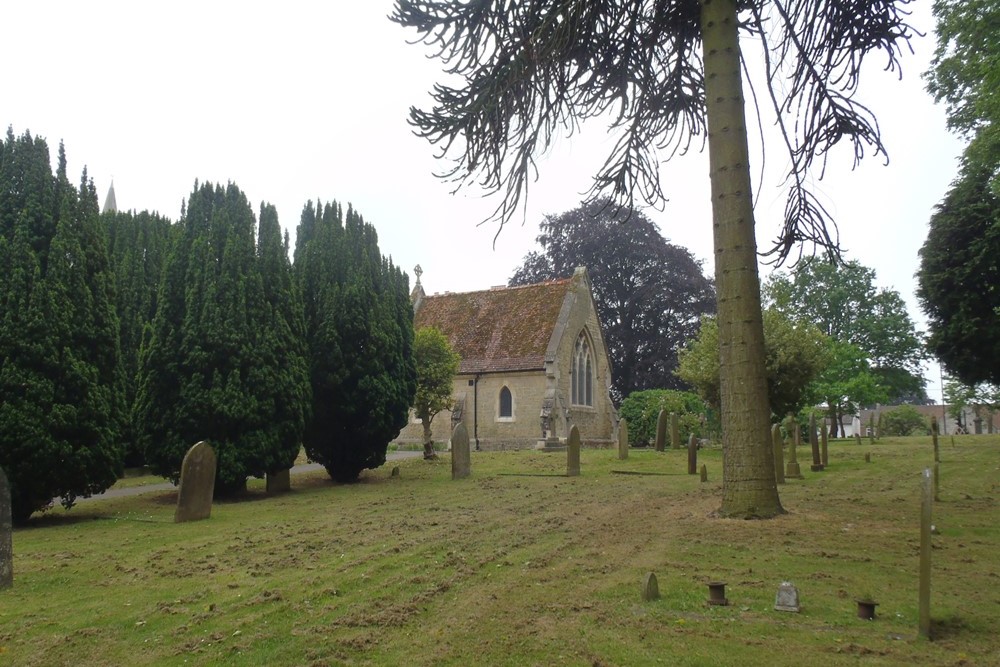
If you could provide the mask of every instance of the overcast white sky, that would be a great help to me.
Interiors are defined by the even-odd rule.
[[[175,220],[195,181],[236,182],[257,207],[262,200],[276,205],[282,225],[293,232],[307,199],[352,203],[379,231],[381,250],[410,273],[419,262],[426,291],[466,291],[504,284],[533,244],[542,215],[575,208],[609,146],[604,128],[594,125],[572,139],[562,140],[540,164],[542,178],[532,185],[525,223],[507,226],[494,245],[495,225],[477,226],[497,205],[472,189],[455,194],[432,175],[443,168],[430,144],[412,135],[406,120],[410,105],[425,106],[441,67],[405,40],[414,36],[387,20],[392,0],[343,0],[325,3],[290,0],[280,3],[217,2],[33,2],[9,2],[0,12],[5,34],[0,42],[0,124],[48,138],[53,155],[60,139],[65,142],[72,179],[86,164],[102,200],[113,177],[119,209],[156,210]],[[852,173],[847,153],[836,154],[818,188],[837,221],[846,255],[876,269],[880,285],[899,290],[919,324],[924,320],[915,299],[913,277],[930,215],[954,176],[961,144],[945,130],[944,112],[924,91],[921,77],[934,50],[929,0],[915,1],[913,24],[929,36],[913,40],[914,54],[904,59],[904,80],[882,71],[877,56],[865,73],[861,98],[877,114],[891,161],[869,160]],[[671,198],[664,211],[646,211],[670,241],[688,248],[712,271],[707,155],[688,155],[663,170],[664,189]],[[772,148],[757,206],[758,240],[763,248],[778,232],[784,200],[775,183],[787,162]]]

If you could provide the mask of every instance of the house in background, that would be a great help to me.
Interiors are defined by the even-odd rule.
[[[445,335],[461,359],[453,390],[454,408],[436,415],[432,423],[433,439],[438,442],[448,441],[454,426],[463,421],[476,448],[487,450],[534,448],[546,440],[565,439],[575,424],[585,445],[610,446],[617,436],[618,416],[610,397],[611,372],[607,350],[586,269],[580,267],[571,278],[518,287],[500,287],[482,291],[426,295],[420,283],[420,271],[412,295],[415,329],[433,325]],[[420,421],[413,419],[395,440],[406,443],[423,441]]]

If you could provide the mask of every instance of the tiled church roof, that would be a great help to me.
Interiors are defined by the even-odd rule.
[[[461,358],[459,374],[507,371],[540,370],[544,368],[546,351],[553,334],[560,311],[573,279],[568,278],[533,285],[463,293],[449,293],[424,297],[415,314],[414,327],[433,326],[442,331]]]

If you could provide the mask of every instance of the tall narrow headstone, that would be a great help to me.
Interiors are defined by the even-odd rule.
[[[783,447],[783,442],[779,424],[772,425],[772,443],[776,483],[781,484],[785,484],[785,471]]]
[[[186,454],[182,463],[179,489],[175,514],[176,523],[208,519],[211,514],[217,463],[216,455],[207,441],[200,441],[191,447]]]
[[[12,504],[9,483],[4,471],[0,467],[0,590],[12,587],[13,583]]]
[[[822,471],[824,468],[822,463],[817,431],[816,424],[815,414],[810,414],[808,426],[808,434],[812,455],[812,461],[811,470],[814,472]]]
[[[266,492],[270,494],[286,492],[290,491],[291,487],[290,482],[290,469],[286,469],[266,474]]]
[[[931,416],[931,422],[932,438],[934,453],[934,463],[940,463],[939,444],[939,425],[936,416]]]
[[[697,461],[698,441],[693,432],[689,437],[688,446],[688,474],[693,475],[698,474]]]
[[[470,444],[467,430],[463,422],[459,422],[453,431],[451,439],[451,450],[452,480],[462,479],[470,476],[471,472],[471,459]]]
[[[826,428],[824,427],[820,429],[820,447],[821,463],[824,468],[829,465],[828,438]]]
[[[790,421],[790,426],[792,434],[789,444],[789,460],[786,469],[785,477],[793,479],[802,479],[803,477],[797,458],[797,447],[800,442],[800,432],[797,423],[794,419]]]
[[[571,429],[567,444],[567,471],[566,475],[569,477],[580,475],[580,457],[581,439],[578,428],[575,424]]]
[[[931,632],[930,605],[931,549],[931,531],[933,496],[931,473],[930,469],[925,469],[922,478],[922,490],[920,536],[919,591],[919,635],[929,639]]]
[[[619,460],[625,460],[628,458],[629,450],[629,443],[628,424],[626,419],[621,419],[619,423],[618,440],[618,456]]]
[[[670,413],[670,430],[671,445],[673,449],[680,449],[682,446],[679,424],[679,416],[675,413]]]
[[[705,483],[708,481],[707,465],[702,464],[700,468],[700,482]]]
[[[656,425],[655,444],[655,450],[661,452],[665,450],[665,442],[667,435],[667,414],[665,410],[661,409],[658,414]]]

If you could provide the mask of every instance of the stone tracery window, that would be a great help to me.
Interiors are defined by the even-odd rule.
[[[593,406],[593,376],[594,366],[590,344],[585,332],[581,332],[576,342],[571,364],[570,382],[571,386],[571,404],[576,405]]]

